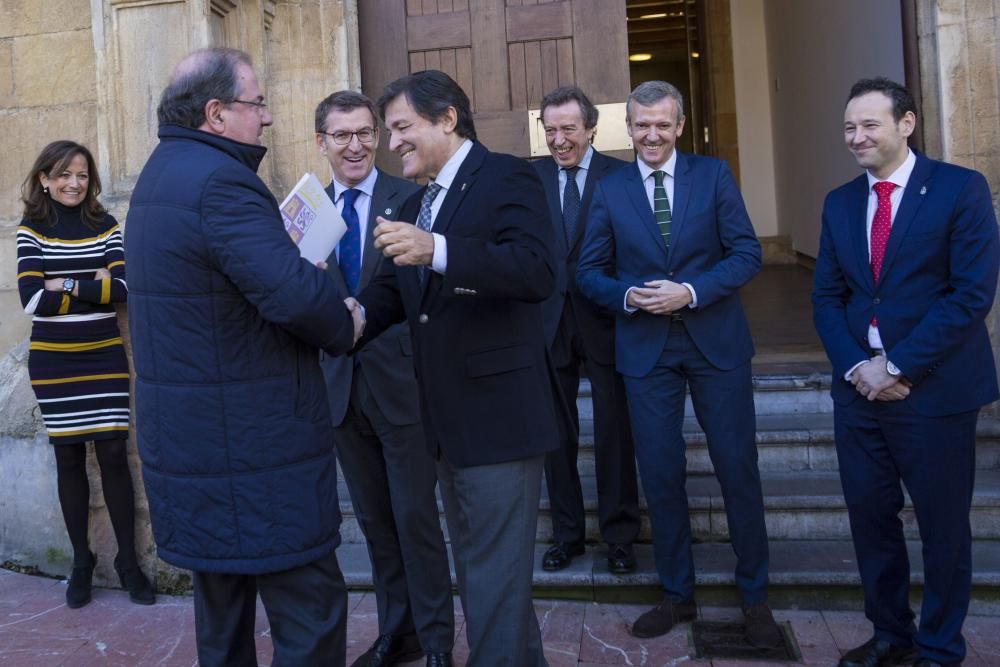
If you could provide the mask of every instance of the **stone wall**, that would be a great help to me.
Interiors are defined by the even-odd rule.
[[[326,179],[329,167],[314,148],[313,110],[320,99],[339,88],[360,89],[355,0],[3,0],[0,10],[0,135],[5,149],[0,153],[0,489],[0,562],[9,561],[51,574],[67,574],[72,556],[57,500],[54,461],[27,376],[27,339],[31,321],[22,311],[16,289],[15,229],[20,219],[20,186],[40,149],[53,139],[70,138],[92,148],[104,187],[102,201],[123,224],[132,187],[147,157],[156,144],[156,105],[173,67],[188,51],[213,44],[245,49],[253,59],[276,124],[263,135],[269,151],[260,173],[279,199],[307,169]],[[98,557],[97,583],[115,584],[112,564],[116,549],[101,492],[99,471],[91,448],[88,464],[91,482],[91,544]],[[157,560],[148,525],[148,516],[134,444],[130,442],[130,457],[137,490],[138,551],[145,570],[157,577],[160,588],[184,588],[187,576]],[[118,318],[127,341],[127,320],[123,309]]]

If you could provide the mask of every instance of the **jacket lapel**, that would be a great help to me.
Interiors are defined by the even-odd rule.
[[[868,243],[867,221],[868,187],[867,176],[863,175],[856,180],[854,191],[848,201],[847,220],[850,238],[858,264],[858,268],[863,282],[870,291],[874,291],[874,283],[871,271]]]
[[[343,275],[340,270],[337,252],[337,246],[335,246],[327,259],[327,272],[334,280],[341,295],[345,297],[349,295]],[[334,203],[336,203],[335,196],[335,189],[332,180],[325,190],[327,194]]]
[[[690,168],[690,162],[684,154],[678,151],[675,167],[674,182],[674,197],[671,203],[670,245],[668,251],[668,266],[677,245],[675,241],[681,238],[681,233],[686,217],[686,210],[692,196],[693,178]],[[663,246],[662,237],[657,228],[658,236]]]
[[[624,168],[628,170],[625,176],[625,188],[627,196],[641,224],[647,231],[654,241],[656,246],[666,255],[667,249],[659,232],[652,209],[650,205],[637,163]]]
[[[574,238],[569,239],[568,248],[569,253],[572,253],[582,240],[586,225],[586,219],[596,182],[602,177],[607,169],[607,163],[595,149],[588,169],[582,196],[578,223],[575,229]]]
[[[446,232],[452,221],[454,214],[468,191],[475,181],[476,173],[484,161],[487,151],[482,145],[476,142],[460,166],[456,175],[446,193],[444,200],[432,227],[433,232],[442,234]]]
[[[901,242],[912,223],[924,199],[930,177],[930,161],[918,154],[916,163],[904,191],[902,199],[892,224],[880,272],[880,283],[890,269]]]
[[[559,184],[559,168],[557,164],[551,157],[543,162],[542,171],[543,184],[550,213],[550,219],[553,227],[554,237],[558,250],[557,254],[561,257],[566,255],[568,251],[560,201]]]
[[[359,282],[360,285],[367,285],[375,273],[380,262],[382,255],[374,246],[374,232],[377,217],[381,216],[394,221],[399,212],[394,208],[389,206],[389,202],[396,193],[395,187],[379,173],[373,189],[372,200],[370,205],[363,248],[362,270]]]

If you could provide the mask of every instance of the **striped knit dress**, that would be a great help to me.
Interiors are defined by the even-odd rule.
[[[129,369],[113,304],[126,301],[127,291],[122,236],[116,220],[108,214],[95,230],[82,221],[80,207],[69,208],[52,201],[59,217],[55,225],[23,220],[17,231],[18,289],[25,312],[33,316],[29,362],[29,375],[52,445],[127,438],[129,424]],[[44,279],[72,277],[78,281],[78,296],[44,289]],[[112,279],[94,280],[95,270],[107,267]]]

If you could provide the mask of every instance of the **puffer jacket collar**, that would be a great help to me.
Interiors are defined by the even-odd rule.
[[[225,153],[256,172],[267,151],[265,146],[248,144],[199,130],[174,124],[164,124],[159,127],[158,136],[161,141],[176,139],[192,140],[207,144]]]

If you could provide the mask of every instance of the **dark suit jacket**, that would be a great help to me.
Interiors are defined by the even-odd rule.
[[[581,198],[580,214],[574,238],[567,240],[563,223],[559,184],[559,166],[550,156],[532,163],[542,181],[545,191],[554,237],[557,272],[556,288],[550,298],[542,303],[546,338],[551,350],[562,317],[566,300],[570,300],[576,320],[578,332],[582,340],[587,356],[602,364],[612,364],[614,360],[614,314],[583,296],[576,284],[576,274],[579,251],[587,221],[587,213],[596,183],[602,177],[624,166],[626,162],[600,153],[595,150],[592,156]]]
[[[868,357],[867,331],[873,315],[877,315],[879,332],[888,357],[914,385],[908,400],[918,413],[937,416],[972,410],[998,398],[996,371],[985,318],[993,304],[998,274],[998,231],[989,188],[982,174],[919,155],[892,225],[877,285],[873,283],[866,235],[868,184],[865,173],[830,193],[824,202],[821,239],[814,279],[814,322],[833,365],[832,396],[837,403],[846,405],[860,396],[852,385],[843,378],[848,369]]]
[[[358,363],[364,364],[365,377],[374,397],[387,420],[396,427],[418,422],[420,418],[416,381],[413,370],[412,351],[409,328],[401,324],[390,328],[356,355]],[[374,187],[364,242],[361,276],[359,282],[359,290],[369,283],[383,260],[383,255],[373,245],[375,222],[377,216],[395,219],[403,202],[419,188],[416,184],[379,171]],[[333,357],[323,354],[321,364],[326,382],[332,421],[335,426],[342,423],[349,403],[355,360],[348,356]],[[328,270],[346,297],[347,291],[334,251],[328,261]],[[334,187],[331,181],[326,192],[334,199]]]
[[[461,165],[445,197],[432,230],[446,237],[448,262],[445,276],[429,271],[425,288],[421,292],[416,267],[399,267],[384,261],[377,275],[359,297],[368,319],[362,345],[394,322],[408,320],[413,337],[415,366],[420,392],[423,423],[431,452],[436,456],[440,450],[451,464],[461,467],[493,464],[541,455],[558,445],[554,406],[554,380],[544,338],[540,303],[551,294],[555,281],[555,265],[543,189],[530,164],[513,156],[491,153],[477,143]],[[415,221],[423,190],[406,201],[399,218]]]
[[[597,182],[578,266],[577,282],[583,294],[617,313],[616,342],[616,366],[624,376],[643,377],[653,368],[663,349],[669,329],[666,319],[640,310],[631,315],[623,308],[627,288],[643,285],[646,280],[663,279],[692,284],[696,292],[699,307],[683,309],[685,327],[701,353],[713,366],[726,371],[749,361],[754,351],[747,322],[737,291],[760,270],[761,250],[739,191],[725,162],[712,158],[678,153],[675,175],[670,248],[664,245],[635,162]]]

